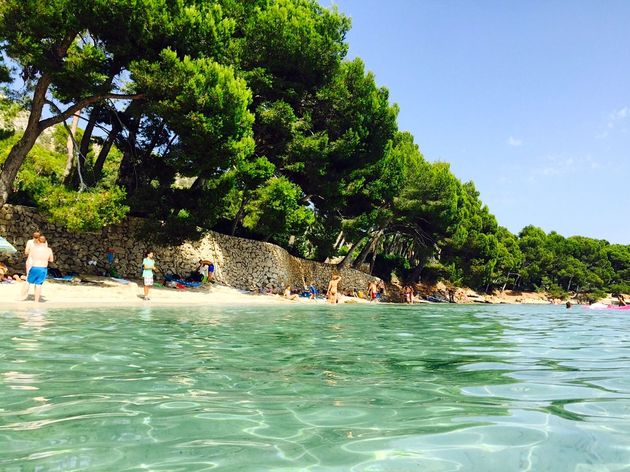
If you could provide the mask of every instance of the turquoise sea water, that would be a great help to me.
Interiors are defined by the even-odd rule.
[[[630,320],[627,314],[548,306],[285,306],[280,307],[168,308],[85,310],[0,311],[0,471],[145,471],[518,471],[630,471]]]

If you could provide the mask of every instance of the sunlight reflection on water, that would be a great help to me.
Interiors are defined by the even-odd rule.
[[[626,470],[630,461],[630,382],[630,335],[625,333],[623,315],[549,306],[306,306],[159,309],[67,310],[0,312],[0,470],[217,470],[401,471],[508,470],[557,471]]]

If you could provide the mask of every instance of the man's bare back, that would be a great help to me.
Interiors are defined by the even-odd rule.
[[[44,243],[39,242],[33,245],[30,251],[29,255],[31,259],[33,267],[48,267],[48,263],[54,261],[53,254],[52,250]]]

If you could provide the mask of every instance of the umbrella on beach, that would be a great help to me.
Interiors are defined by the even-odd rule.
[[[17,249],[12,245],[3,237],[0,236],[0,253],[2,253],[13,254],[17,252]]]

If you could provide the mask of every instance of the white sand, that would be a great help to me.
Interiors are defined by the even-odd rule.
[[[208,284],[198,288],[181,289],[153,287],[150,292],[150,301],[143,300],[143,287],[134,282],[130,282],[126,285],[105,277],[87,276],[82,279],[93,283],[46,281],[42,289],[42,299],[39,304],[43,307],[75,307],[144,306],[148,305],[161,306],[197,306],[202,305],[213,306],[250,304],[254,305],[321,304],[321,300],[314,301],[307,298],[300,298],[290,300],[278,295],[265,295],[253,294],[218,284]],[[25,282],[17,282],[12,284],[0,283],[0,308],[15,308],[35,305],[32,285],[27,300],[22,300],[21,293]],[[354,303],[367,301],[344,297],[343,302]]]
[[[86,276],[81,278],[85,282],[46,281],[43,287],[40,305],[44,307],[92,307],[125,306],[198,306],[251,305],[324,304],[323,300],[315,301],[300,297],[295,300],[288,300],[279,295],[266,295],[254,294],[218,284],[208,284],[198,288],[179,289],[154,287],[150,290],[150,301],[143,301],[143,287],[132,281],[125,285],[106,277]],[[17,308],[35,305],[32,286],[27,301],[21,300],[21,291],[24,286],[24,281],[10,284],[0,282],[0,308]],[[550,303],[544,294],[513,292],[507,291],[499,295],[478,297],[493,303],[507,303],[511,304],[530,303]],[[366,300],[348,297],[341,297],[340,303],[370,303]]]

